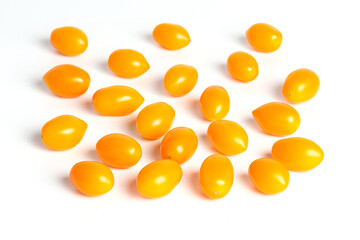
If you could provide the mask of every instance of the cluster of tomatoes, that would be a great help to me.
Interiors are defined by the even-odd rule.
[[[198,146],[198,137],[192,129],[185,127],[170,129],[175,116],[175,110],[165,102],[157,102],[144,107],[139,113],[136,120],[136,127],[140,135],[147,139],[158,139],[163,137],[160,150],[162,159],[148,164],[139,172],[136,183],[138,191],[146,197],[155,198],[164,196],[171,192],[180,181],[183,173],[180,165],[192,157]],[[232,164],[226,155],[235,155],[244,152],[248,145],[248,134],[237,122],[222,119],[227,115],[230,105],[230,99],[226,90],[220,86],[209,86],[202,94],[199,101],[200,108],[204,117],[211,122],[207,131],[208,140],[220,154],[214,154],[205,159],[200,167],[199,180],[202,191],[210,198],[222,198],[229,192],[233,184],[234,172]],[[306,171],[314,168],[323,160],[324,154],[321,148],[311,140],[297,137],[278,140],[272,147],[272,158],[263,158],[252,161],[248,171],[250,179],[258,190],[267,194],[279,193],[288,187],[289,179],[289,171]],[[86,161],[75,164],[70,171],[70,180],[77,189],[86,195],[95,196],[108,192],[114,186],[114,176],[109,167],[125,169],[137,164],[142,155],[141,145],[134,139],[124,134],[114,133],[103,137],[96,143],[96,150],[99,157],[105,164],[94,161]],[[106,116],[124,116],[133,112],[141,106],[144,100],[141,94],[131,87],[117,85],[100,89],[92,96],[93,107],[100,114]],[[286,136],[295,132],[300,124],[300,116],[296,109],[286,103],[272,102],[261,106],[252,112],[254,118],[265,133],[277,136]],[[45,145],[54,150],[65,150],[76,146],[82,139],[87,128],[86,122],[74,116],[62,115],[47,122],[42,128],[41,137]],[[79,96],[86,92],[90,83],[90,77],[86,71],[73,65],[65,64],[50,69],[42,78],[50,90],[58,96],[70,98]],[[319,87],[319,78],[313,71],[306,69],[298,69],[288,75],[282,89],[283,96],[291,103],[305,102],[315,96]],[[135,78],[146,72],[150,67],[144,56],[135,50],[127,49],[115,50],[109,57],[108,65],[112,72],[123,78]],[[87,37],[83,31],[74,27],[60,27],[51,32],[50,42],[60,53],[71,56],[81,54],[86,50],[88,43]],[[187,65],[175,65],[167,71],[164,77],[164,87],[172,96],[184,96],[194,88],[198,79],[198,72],[194,67]],[[280,47],[282,40],[282,33],[270,25],[261,23],[250,27],[246,33],[247,40],[254,49],[261,52],[273,52]],[[153,38],[158,44],[169,50],[181,49],[190,43],[190,36],[182,26],[164,23],[154,27]],[[227,68],[232,77],[242,82],[254,81],[258,74],[258,64],[254,57],[244,52],[235,52],[230,55],[227,61]]]

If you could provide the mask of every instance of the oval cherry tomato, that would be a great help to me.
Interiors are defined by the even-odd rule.
[[[294,171],[307,171],[312,169],[319,165],[322,161],[324,157],[324,153],[322,149],[314,142],[308,139],[304,138],[296,137],[279,140],[273,144],[272,151],[272,155],[274,159],[284,164],[287,169]]]
[[[245,130],[238,124],[232,121],[226,120],[218,120],[211,123],[208,128],[207,133],[208,138],[217,151],[226,155],[233,155],[238,154],[243,152],[247,149],[248,143],[248,136]]]
[[[200,98],[200,109],[203,115],[206,119],[210,121],[219,120],[223,118],[228,114],[230,106],[230,100],[229,96],[227,92],[223,87],[219,86],[210,86],[203,92]]]
[[[119,76],[125,78],[134,78],[139,76],[143,74],[149,70],[150,66],[145,58],[140,52],[130,49],[120,49],[115,51],[109,56],[108,63],[110,70]]]
[[[251,46],[258,51],[263,52],[273,52],[277,50],[280,46],[282,41],[282,35],[280,31],[274,27],[268,24],[262,23],[258,23],[253,25],[247,30],[246,35],[248,41]]]
[[[185,127],[177,127],[168,132],[164,137],[161,143],[160,147],[161,157],[164,159],[171,159],[181,164],[190,159],[195,152],[197,148],[198,144],[198,139],[196,133],[192,129]]]
[[[133,112],[138,109],[140,105],[145,101],[141,94],[134,89],[126,86],[116,85],[117,86],[112,86],[100,89],[93,94],[92,102],[95,109],[98,113],[107,116],[124,116],[129,114]]]
[[[238,51],[240,52],[235,52],[231,54],[228,58],[227,63],[227,69],[231,76],[237,80],[244,82],[249,82],[254,80],[258,75],[259,70],[258,68],[258,64],[254,57],[247,53]]]
[[[176,161],[166,159],[152,162],[144,167],[138,174],[136,183],[138,191],[144,196],[151,198],[155,198],[162,197],[168,194],[177,186],[181,179],[183,174],[181,167]]]
[[[61,115],[47,122],[43,127],[41,131],[41,137],[44,144],[48,147],[54,150],[66,150],[74,147],[80,142],[84,135],[87,128],[87,123],[80,119],[71,115]]]
[[[188,65],[181,64],[173,66],[169,69],[165,75],[164,80],[164,86],[167,92],[174,96],[183,96],[190,92],[195,86],[197,82],[198,78],[198,74],[197,70],[193,67]]]
[[[82,53],[87,49],[88,43],[88,39],[85,33],[81,30],[75,27],[67,26],[63,27],[62,27],[54,29],[51,33],[50,40],[51,45],[55,48],[61,53],[65,55],[72,56],[78,55]]]
[[[65,64],[56,66],[51,69],[43,76],[43,80],[47,86],[51,91],[57,95],[62,97],[71,98],[80,96],[86,92],[89,87],[90,83],[90,77],[88,73],[84,70],[76,66],[69,64]]]
[[[160,45],[166,49],[171,50],[177,50],[183,48],[189,44],[190,42],[190,37],[186,29],[179,25],[175,24],[165,23],[163,23],[156,26],[153,31],[153,37],[156,42]]]
[[[248,171],[249,176],[252,182],[257,189],[261,192],[267,194],[272,194],[279,193],[285,190],[289,183],[290,176],[288,171],[285,166],[281,163],[275,160],[267,158],[263,158],[253,161],[250,165]]]
[[[70,172],[70,180],[73,185],[81,192],[86,195],[91,196],[98,196],[106,193],[112,189],[114,185],[114,177],[112,171],[105,165],[99,162],[93,161],[84,161],[78,163],[73,166]]]
[[[104,163],[111,167],[118,168],[128,168],[135,165],[140,159],[142,155],[142,150],[140,144],[134,139],[126,135],[117,133],[113,133],[105,136],[100,139],[96,145],[96,150],[99,157]]]
[[[154,140],[159,138],[163,136],[170,129],[175,116],[175,112],[173,108],[169,105],[163,102],[157,102],[159,103],[154,103],[147,106],[142,109],[139,113],[136,120],[136,126],[139,133],[145,138]]]
[[[253,116],[258,124],[263,130],[265,132],[271,135],[280,136],[286,136],[291,134],[295,132],[298,128],[300,124],[300,116],[296,109],[285,103],[277,102],[272,102],[263,105],[256,109],[252,112]]]
[[[234,173],[233,166],[230,160],[226,156],[219,154],[213,154],[204,160],[202,164],[200,169],[199,180],[201,188],[205,195],[212,199],[216,199],[221,198],[228,194],[232,186],[234,177]]]
[[[316,73],[308,69],[298,69],[289,74],[284,83],[282,90],[283,96],[289,101],[293,103],[300,103],[309,100],[315,96],[319,88],[320,84],[319,78]]]

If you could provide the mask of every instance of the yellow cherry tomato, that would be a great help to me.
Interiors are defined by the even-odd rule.
[[[293,137],[279,140],[273,144],[272,151],[272,155],[274,159],[284,164],[287,169],[294,171],[307,171],[312,169],[319,165],[322,161],[324,157],[324,153],[322,149],[314,142],[308,139],[299,137]]]
[[[263,52],[273,52],[277,50],[280,46],[282,42],[282,35],[280,31],[274,27],[268,24],[262,23],[258,23],[253,25],[247,30],[246,35],[248,41],[251,46],[258,51]]]
[[[291,134],[295,132],[298,128],[300,124],[300,116],[296,109],[285,103],[277,102],[272,102],[263,105],[256,109],[252,112],[253,116],[258,124],[263,130],[265,132],[271,135],[280,136],[286,136]]]
[[[86,92],[89,87],[90,83],[90,77],[88,73],[84,70],[76,66],[69,64],[65,64],[56,66],[51,69],[43,76],[43,80],[47,86],[51,91],[57,95],[62,97],[71,98],[80,96]]]
[[[87,123],[80,119],[74,116],[70,115],[61,115],[47,122],[43,127],[41,131],[41,137],[44,144],[48,147],[54,150],[66,150],[74,147],[80,142],[84,135],[87,128]]]
[[[162,197],[168,194],[177,186],[180,181],[182,177],[183,173],[181,166],[174,160],[165,159],[152,162],[141,169],[137,177],[136,185],[139,192],[141,195],[151,198],[157,198]]]
[[[215,199],[221,198],[228,194],[232,186],[234,177],[234,173],[233,166],[230,160],[226,156],[219,154],[213,154],[204,160],[202,164],[200,169],[199,180],[201,188],[204,194],[210,198]]]
[[[177,50],[183,48],[189,44],[190,42],[190,37],[186,29],[179,25],[175,24],[165,23],[163,23],[156,26],[153,31],[153,37],[156,42],[160,45],[166,49],[171,50]]]
[[[145,101],[141,94],[134,89],[126,86],[116,85],[117,86],[112,86],[100,89],[93,94],[92,102],[95,109],[99,114],[107,116],[124,116],[129,114],[135,111]]]
[[[217,151],[226,155],[235,155],[243,152],[247,149],[248,143],[248,136],[246,132],[240,125],[235,122],[227,120],[218,120],[211,123],[208,128],[207,133],[208,138]]]
[[[160,147],[161,157],[164,159],[170,159],[174,160],[180,164],[181,164],[190,159],[195,152],[197,148],[198,144],[198,139],[196,133],[192,129],[185,127],[177,127],[168,132],[164,137],[161,143]]]
[[[149,105],[143,108],[139,113],[136,120],[136,126],[139,133],[145,138],[153,140],[162,137],[170,129],[175,116],[175,111],[171,106],[166,103],[162,102],[158,102]]]
[[[198,78],[198,74],[197,70],[193,67],[188,65],[181,64],[173,66],[169,69],[165,75],[164,80],[164,86],[167,92],[174,96],[183,96],[190,92],[195,86],[197,82]]]
[[[227,69],[231,76],[237,80],[244,82],[249,82],[254,80],[258,75],[259,70],[258,68],[258,64],[254,57],[247,53],[239,51],[240,52],[235,52],[231,54],[228,58],[227,63]]]
[[[134,78],[139,76],[143,74],[149,70],[150,66],[145,58],[140,52],[130,49],[120,49],[115,51],[109,56],[108,63],[110,70],[119,76],[125,78]]]
[[[230,100],[229,96],[227,92],[223,87],[219,86],[210,86],[203,92],[200,98],[200,109],[203,115],[206,119],[210,121],[219,120],[223,118],[228,114],[230,106]]]
[[[73,185],[82,193],[89,196],[98,196],[106,193],[112,189],[114,185],[114,177],[112,171],[105,165],[99,162],[93,161],[85,161],[77,163],[73,166],[70,172],[70,180]]]
[[[51,45],[55,48],[61,53],[65,55],[72,56],[78,55],[82,53],[87,49],[88,43],[88,39],[85,33],[81,30],[75,27],[67,26],[63,27],[62,27],[54,29],[51,33],[50,40]]]
[[[320,82],[319,78],[316,73],[308,69],[298,69],[289,74],[286,79],[283,86],[282,91],[284,97],[289,101],[293,103],[300,103],[309,100],[315,96],[320,86]]]
[[[290,176],[289,172],[283,164],[275,160],[267,158],[262,158],[254,161],[250,164],[248,171],[249,176],[252,182],[257,189],[261,192],[267,194],[274,194],[279,193],[285,190],[289,184]]]
[[[135,165],[140,159],[142,155],[142,150],[140,144],[134,139],[126,135],[117,133],[113,133],[105,136],[100,139],[96,145],[96,150],[99,157],[104,163],[111,167],[118,168],[128,168]]]

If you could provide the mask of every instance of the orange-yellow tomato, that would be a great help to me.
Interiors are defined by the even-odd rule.
[[[227,63],[227,69],[231,76],[237,80],[244,82],[249,82],[254,80],[258,75],[259,70],[257,61],[256,61],[254,57],[247,53],[239,51],[240,52],[235,52],[231,54],[228,58]]]
[[[51,69],[43,76],[43,80],[47,86],[51,91],[57,95],[62,97],[71,98],[80,96],[86,92],[89,87],[90,83],[90,77],[88,73],[84,70],[76,66],[69,64],[65,64],[56,66]]]
[[[324,157],[324,153],[322,149],[314,142],[308,139],[299,137],[293,137],[279,140],[273,144],[272,151],[272,155],[274,159],[284,164],[287,169],[294,171],[307,171],[312,169],[319,165],[322,161]]]
[[[175,116],[175,111],[171,106],[166,103],[162,102],[158,102],[149,105],[143,108],[139,113],[136,120],[136,126],[139,133],[145,138],[153,140],[162,137],[170,129]]]
[[[73,185],[82,193],[89,196],[98,196],[106,193],[112,189],[114,185],[114,177],[112,171],[105,165],[99,162],[93,161],[85,161],[77,163],[73,166],[70,172],[70,180]]]
[[[51,33],[50,40],[51,45],[55,48],[61,53],[65,55],[72,56],[78,55],[82,53],[87,49],[88,43],[88,39],[85,33],[81,30],[75,27],[69,26],[64,26],[66,27],[62,27],[54,29]]]
[[[183,48],[189,44],[190,42],[190,37],[186,29],[179,25],[175,24],[165,23],[163,23],[156,26],[153,31],[153,37],[156,42],[160,45],[166,49],[171,50],[177,50]]]
[[[190,92],[195,86],[197,82],[198,78],[198,74],[197,70],[193,67],[188,65],[181,64],[173,66],[169,69],[165,75],[164,80],[164,86],[167,92],[174,96],[183,96]]]
[[[95,109],[99,114],[107,116],[124,116],[129,114],[135,111],[145,101],[141,94],[134,89],[130,87],[126,86],[116,85],[117,86],[112,86],[100,89],[93,94],[92,102]]]
[[[234,173],[233,166],[230,160],[226,156],[219,154],[213,154],[204,160],[202,164],[200,169],[199,180],[201,188],[204,194],[210,198],[215,199],[221,198],[228,194],[232,186],[234,177]]]
[[[279,193],[285,190],[289,184],[290,176],[288,171],[285,166],[281,163],[275,160],[267,158],[263,158],[253,161],[250,165],[248,171],[249,176],[252,182],[257,189],[261,192],[267,194],[274,194]]]
[[[140,52],[130,49],[120,49],[115,51],[109,56],[108,63],[110,70],[119,76],[125,78],[134,78],[139,76],[143,74],[149,70],[150,66],[145,58]]]
[[[263,105],[256,109],[252,112],[253,116],[258,124],[263,130],[265,132],[271,135],[280,136],[286,136],[291,134],[295,132],[298,128],[300,124],[300,116],[296,109],[285,103],[277,102],[272,102]]]
[[[157,198],[162,197],[168,194],[177,186],[181,179],[183,174],[181,166],[174,160],[165,159],[152,162],[141,169],[137,177],[136,185],[139,192],[144,196],[151,198]]]
[[[235,122],[227,120],[218,120],[211,123],[208,128],[207,133],[208,138],[217,151],[226,155],[235,155],[243,152],[247,149],[248,143],[248,136],[246,132],[240,125]]]
[[[185,127],[177,127],[168,132],[164,137],[161,143],[160,147],[161,157],[164,159],[171,159],[181,164],[190,159],[195,152],[197,148],[198,144],[198,139],[196,133],[192,129]]]
[[[320,86],[320,82],[319,78],[316,73],[308,69],[298,69],[289,74],[286,79],[283,86],[282,91],[284,97],[289,101],[293,103],[300,103],[309,100],[315,96]]]
[[[118,168],[128,168],[135,165],[140,159],[142,155],[142,150],[140,144],[134,139],[126,135],[117,133],[113,133],[103,137],[97,142],[96,146],[96,150],[99,157],[104,163],[111,167]]]
[[[227,92],[223,87],[219,86],[210,86],[203,92],[200,98],[200,109],[203,115],[206,119],[210,121],[219,120],[223,118],[228,114],[230,106],[230,100],[229,96]]]
[[[84,135],[87,128],[87,123],[80,119],[74,116],[70,115],[61,115],[47,122],[43,127],[41,131],[41,138],[44,144],[48,147],[54,150],[66,150],[74,147],[80,142]]]
[[[262,23],[258,23],[253,25],[247,30],[246,35],[248,41],[251,46],[258,51],[267,53],[276,51],[280,46],[282,42],[282,35],[280,31],[274,27],[268,24]]]

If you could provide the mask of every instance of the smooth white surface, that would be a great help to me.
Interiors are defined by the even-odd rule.
[[[356,1],[176,1],[36,1],[2,1],[0,8],[1,155],[0,239],[330,239],[359,239],[359,182],[359,101],[359,47],[360,37],[358,25],[360,18]],[[247,176],[248,165],[257,158],[269,156],[271,145],[280,138],[264,135],[251,118],[251,110],[270,101],[283,101],[280,90],[284,79],[291,71],[303,67],[313,69],[321,78],[321,87],[316,97],[307,103],[295,105],[302,117],[300,128],[293,136],[302,136],[316,141],[325,151],[325,159],[315,170],[302,173],[291,173],[291,181],[287,191],[273,196],[265,196],[253,190]],[[134,123],[137,113],[143,107],[156,101],[166,101],[176,109],[176,117],[173,127],[184,126],[193,128],[199,136],[199,147],[194,157],[183,165],[184,176],[177,188],[168,196],[155,200],[144,199],[137,193],[134,183],[138,171],[149,162],[159,159],[159,141],[144,141],[136,131]],[[197,172],[203,160],[214,152],[205,135],[208,124],[200,115],[197,100],[205,87],[216,84],[227,88],[231,99],[231,109],[226,119],[238,121],[249,134],[249,147],[245,153],[231,157],[235,171],[235,180],[231,192],[223,199],[212,201],[205,198],[200,191],[197,180]],[[143,159],[134,167],[127,170],[114,170],[115,185],[112,191],[100,197],[90,198],[78,194],[69,181],[68,173],[74,163],[85,160],[98,160],[94,148],[98,139],[111,132],[126,133],[138,140],[143,148]],[[137,112],[125,117],[103,117],[96,114],[91,105],[91,96],[97,89],[116,84],[133,86],[147,99]],[[85,120],[89,126],[85,136],[79,145],[68,151],[56,152],[48,150],[42,143],[39,136],[42,125],[50,119],[61,114],[72,114]],[[42,75],[54,65],[68,63],[83,67],[91,76],[91,85],[87,93],[77,99],[64,99],[54,96],[42,81]],[[111,73],[106,64],[109,53],[120,48],[132,48],[144,53],[152,68],[137,79],[122,79]],[[49,34],[55,27],[71,25],[81,28],[89,37],[89,47],[85,53],[76,57],[66,57],[57,53],[49,44]],[[162,78],[169,67],[181,63],[194,65],[199,73],[199,82],[191,93],[181,98],[170,97],[162,87]],[[275,25],[283,33],[283,44],[276,53],[264,54],[252,50],[244,37],[247,28],[258,21]],[[151,37],[152,29],[162,21],[181,24],[189,31],[192,41],[190,45],[180,51],[167,51],[160,48]],[[229,78],[225,65],[228,54],[240,50],[248,52],[258,60],[261,72],[256,80],[246,85]]]

